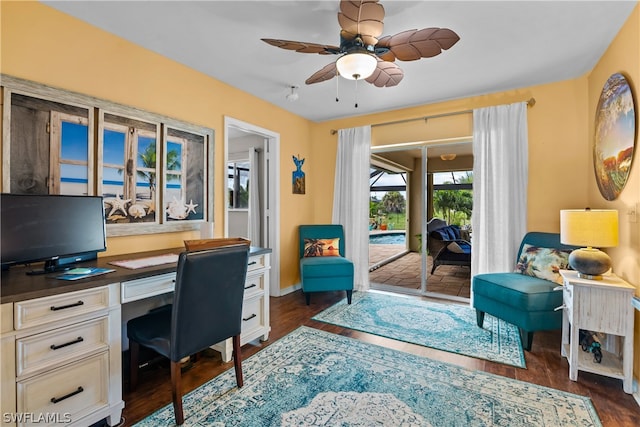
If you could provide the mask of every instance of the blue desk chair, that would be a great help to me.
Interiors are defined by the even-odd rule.
[[[352,262],[345,258],[345,244],[344,231],[342,225],[327,224],[323,225],[299,225],[299,259],[301,282],[307,305],[310,305],[310,293],[313,292],[346,290],[348,304],[351,304],[354,279],[354,267]]]

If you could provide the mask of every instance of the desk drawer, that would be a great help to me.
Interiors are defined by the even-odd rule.
[[[34,299],[16,303],[14,307],[15,324],[15,329],[18,330],[35,326],[46,324],[51,322],[63,320],[90,313],[108,309],[109,305],[109,287],[100,287],[81,291],[71,292],[59,295]]]
[[[70,420],[78,420],[82,417],[108,405],[108,352],[104,352],[42,375],[37,376],[27,380],[17,382],[17,413],[33,413],[36,419],[38,414],[60,414],[60,416],[69,416]]]
[[[248,266],[247,271],[249,272],[260,269],[265,267],[265,256],[263,255],[257,255],[253,256],[250,256],[248,260]]]
[[[60,365],[75,360],[80,359],[93,352],[97,352],[108,349],[108,317],[101,318],[48,332],[16,340],[16,347],[17,358],[16,363],[16,376],[27,376],[55,365]]]
[[[244,289],[244,300],[250,299],[258,295],[264,294],[264,273],[253,275],[248,275],[245,282]]]
[[[573,285],[569,284],[570,283],[565,282],[563,289],[563,303],[569,319],[573,319],[573,309],[574,303],[573,294],[574,290]]]
[[[176,273],[174,272],[139,279],[122,282],[121,287],[121,303],[125,303],[142,299],[157,295],[173,292],[175,287]]]
[[[242,335],[247,336],[251,335],[255,330],[264,326],[263,299],[265,297],[256,297],[258,298],[247,299],[243,301],[242,324]]]

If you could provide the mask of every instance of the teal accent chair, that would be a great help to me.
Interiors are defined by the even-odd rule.
[[[473,300],[478,326],[482,328],[485,312],[518,327],[523,348],[530,352],[533,339],[533,332],[538,331],[560,329],[562,325],[562,310],[555,310],[563,305],[563,296],[561,291],[553,291],[559,284],[547,280],[514,272],[477,274],[472,278]],[[572,250],[577,248],[560,244],[560,235],[556,233],[530,232],[523,237],[517,257],[519,257],[523,247],[526,244],[539,247]]]
[[[344,231],[342,225],[332,224],[322,225],[299,225],[299,259],[301,283],[307,306],[310,304],[310,293],[325,291],[346,291],[348,304],[351,304],[354,279],[354,267],[352,262],[345,258],[345,244]],[[305,239],[331,239],[339,238],[339,256],[319,256],[305,257]]]

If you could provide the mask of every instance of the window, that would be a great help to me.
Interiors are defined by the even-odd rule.
[[[454,224],[466,227],[470,225],[473,205],[472,195],[473,171],[455,171],[453,172],[443,172],[433,173],[433,179],[434,187],[433,198],[434,216],[443,219],[449,224]]]
[[[158,125],[116,115],[105,113],[103,125],[102,152],[102,166],[101,193],[105,199],[105,213],[107,224],[116,224],[150,222],[157,222],[156,189],[156,181],[158,165],[156,154],[157,131]]]
[[[89,147],[88,118],[52,111],[51,113],[50,166],[48,188],[49,186],[49,194],[89,195],[92,187],[89,174]]]
[[[249,162],[230,162],[228,165],[228,175],[227,179],[229,196],[228,205],[229,209],[248,209],[249,197],[249,178],[250,166]]]
[[[208,185],[205,179],[206,173],[205,136],[196,133],[169,127],[166,132],[165,141],[165,207],[166,221],[172,222],[204,219],[207,211],[206,196]]]

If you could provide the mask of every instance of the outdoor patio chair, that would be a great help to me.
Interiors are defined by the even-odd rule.
[[[432,218],[427,224],[427,236],[429,253],[433,259],[432,274],[439,265],[446,265],[471,266],[471,243],[464,238],[461,229],[456,225],[448,225],[444,220],[437,218]]]

